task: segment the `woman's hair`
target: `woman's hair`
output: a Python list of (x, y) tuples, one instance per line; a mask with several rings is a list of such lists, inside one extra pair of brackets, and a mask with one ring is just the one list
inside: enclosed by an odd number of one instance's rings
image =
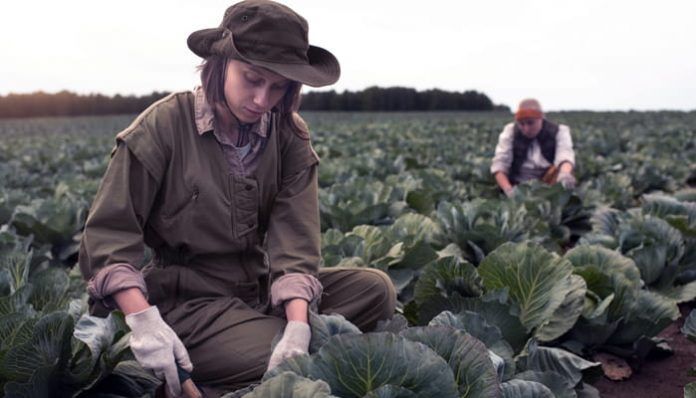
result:
[[(201, 78), (202, 86), (209, 104), (215, 109), (214, 104), (226, 104), (224, 89), (228, 57), (223, 56), (214, 55), (205, 59), (199, 68), (201, 72)], [(307, 126), (297, 113), (300, 105), (302, 84), (295, 81), (291, 81), (284, 95), (272, 111), (279, 114), (281, 128), (288, 128), (301, 138), (305, 139), (309, 139), (309, 131)]]

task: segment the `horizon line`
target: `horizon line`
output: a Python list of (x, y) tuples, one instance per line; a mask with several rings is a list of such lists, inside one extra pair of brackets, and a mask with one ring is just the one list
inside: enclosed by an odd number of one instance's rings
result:
[[(155, 89), (147, 93), (138, 94), (134, 93), (127, 94), (119, 93), (107, 94), (107, 93), (91, 91), (87, 92), (79, 91), (73, 91), (69, 89), (63, 89), (55, 91), (47, 91), (40, 89), (28, 92), (0, 92), (0, 97), (7, 97), (11, 95), (25, 95), (42, 94), (53, 95), (65, 92), (82, 96), (99, 95), (107, 97), (113, 97), (117, 96), (126, 97), (142, 97), (151, 95), (157, 93), (171, 93), (188, 90), (159, 90)], [(677, 112), (688, 113), (696, 111), (696, 107), (691, 109), (671, 108), (628, 108), (549, 108), (545, 110), (546, 113), (561, 112)], [(489, 96), (486, 92), (474, 89), (469, 89), (461, 91), (444, 89), (436, 87), (423, 89), (418, 89), (413, 87), (397, 85), (393, 86), (384, 86), (372, 85), (358, 90), (344, 89), (340, 90), (334, 89), (321, 89), (319, 90), (311, 88), (307, 91), (303, 90), (302, 94), (313, 93), (320, 93), (330, 91), (334, 91), (338, 93), (363, 91), (369, 88), (401, 88), (412, 89), (418, 92), (422, 92), (432, 90), (439, 90), (452, 93), (463, 93), (469, 91), (480, 93)], [(355, 111), (333, 110), (322, 111), (320, 110), (304, 110), (314, 112), (400, 112), (398, 111)], [(512, 110), (513, 107), (504, 103), (497, 103), (489, 97), (495, 107), (506, 107)], [(432, 111), (399, 111), (402, 112), (447, 112), (448, 110), (434, 110)], [(476, 111), (456, 110), (449, 110), (451, 112), (476, 112)], [(502, 110), (491, 110), (489, 111), (478, 111), (479, 112), (499, 112)]]

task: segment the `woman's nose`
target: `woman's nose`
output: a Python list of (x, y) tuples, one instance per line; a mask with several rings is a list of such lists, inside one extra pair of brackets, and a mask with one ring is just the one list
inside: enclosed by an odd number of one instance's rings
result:
[(269, 106), (270, 94), (268, 89), (264, 88), (262, 88), (255, 91), (254, 102), (259, 108), (263, 108), (265, 110), (270, 107)]

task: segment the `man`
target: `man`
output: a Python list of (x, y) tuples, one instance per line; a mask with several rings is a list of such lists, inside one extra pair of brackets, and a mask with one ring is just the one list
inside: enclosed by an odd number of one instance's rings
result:
[(539, 179), (549, 184), (560, 183), (566, 188), (574, 188), (576, 181), (572, 173), (575, 163), (575, 156), (569, 126), (553, 123), (545, 119), (540, 103), (534, 99), (526, 99), (521, 101), (515, 114), (515, 122), (507, 124), (499, 137), (491, 167), (491, 172), (494, 176), (500, 189), (509, 197), (514, 195), (514, 185), (528, 180)]

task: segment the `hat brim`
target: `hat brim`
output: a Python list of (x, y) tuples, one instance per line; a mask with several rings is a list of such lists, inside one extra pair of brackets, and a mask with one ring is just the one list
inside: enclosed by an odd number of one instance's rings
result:
[(213, 28), (200, 30), (192, 33), (188, 38), (187, 43), (190, 50), (202, 58), (208, 58), (214, 55), (235, 56), (248, 63), (266, 68), (286, 78), (314, 87), (330, 85), (336, 82), (340, 76), (340, 64), (333, 54), (323, 48), (310, 45), (307, 53), (308, 63), (280, 63), (250, 58), (238, 49), (234, 42), (234, 36), (230, 30), (222, 28)]

